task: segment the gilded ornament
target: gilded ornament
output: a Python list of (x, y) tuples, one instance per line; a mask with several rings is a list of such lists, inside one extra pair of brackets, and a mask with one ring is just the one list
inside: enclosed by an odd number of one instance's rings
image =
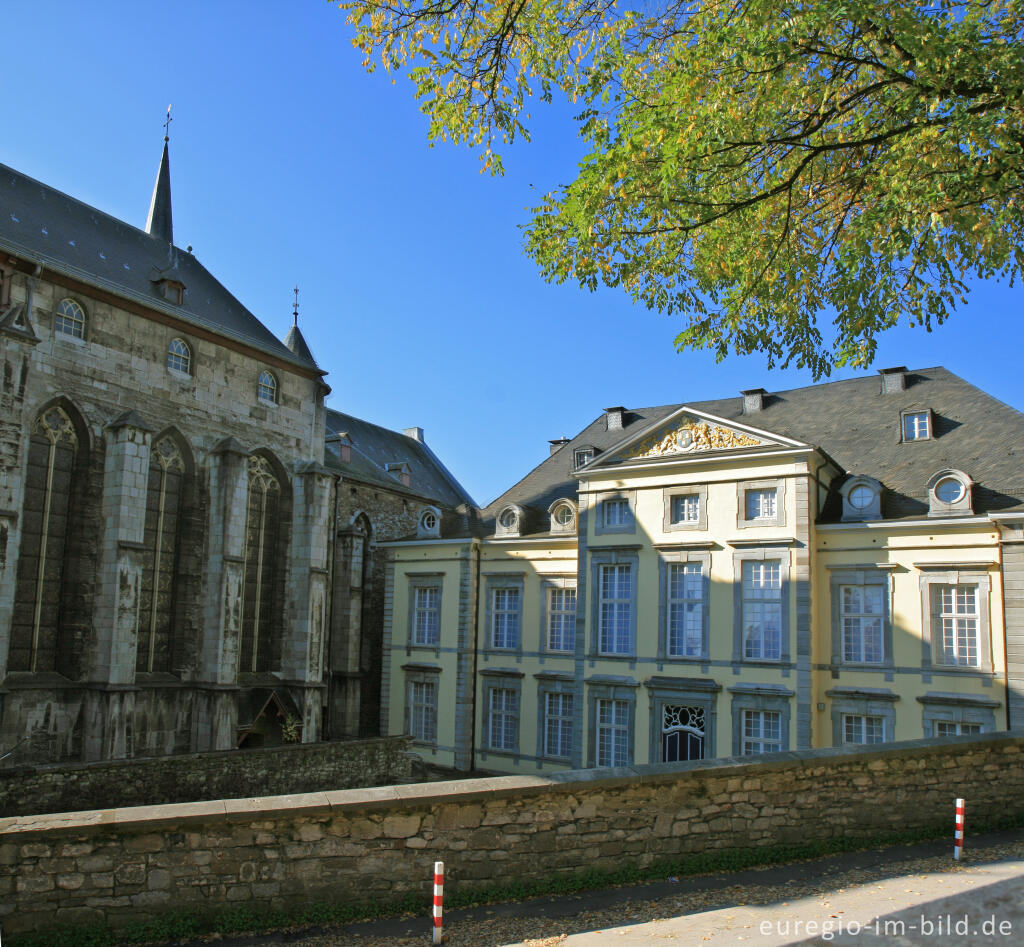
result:
[(701, 421), (684, 425), (663, 435), (649, 438), (636, 447), (625, 456), (629, 458), (659, 457), (668, 455), (756, 446), (762, 443), (760, 439), (720, 426)]

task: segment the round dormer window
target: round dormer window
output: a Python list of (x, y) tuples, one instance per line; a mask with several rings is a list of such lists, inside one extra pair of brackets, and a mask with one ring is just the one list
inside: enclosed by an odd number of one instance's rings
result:
[(438, 522), (436, 514), (432, 511), (427, 511), (422, 515), (420, 523), (423, 530), (429, 532), (433, 532), (437, 527)]
[(518, 522), (518, 515), (516, 510), (512, 508), (506, 508), (501, 514), (499, 518), (499, 522), (502, 527), (507, 530), (514, 530)]
[(934, 490), (935, 497), (942, 503), (947, 504), (955, 504), (963, 498), (965, 491), (964, 485), (958, 478), (950, 476), (942, 479), (935, 485)]
[(863, 484), (859, 484), (850, 491), (848, 495), (848, 501), (851, 507), (857, 510), (863, 510), (868, 508), (874, 500), (875, 492), (870, 486)]
[(572, 508), (564, 503), (556, 509), (554, 515), (555, 522), (560, 526), (567, 527), (572, 523), (574, 516)]

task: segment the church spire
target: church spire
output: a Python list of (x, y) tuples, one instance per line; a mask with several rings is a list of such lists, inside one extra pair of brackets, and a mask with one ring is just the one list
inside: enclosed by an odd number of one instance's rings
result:
[(146, 224), (146, 231), (151, 235), (162, 239), (169, 243), (173, 243), (173, 234), (168, 144), (169, 140), (169, 126), (171, 119), (169, 104), (167, 111), (163, 151)]
[(299, 290), (297, 285), (294, 289), (295, 299), (293, 305), (293, 325), (289, 330), (284, 340), (286, 346), (295, 356), (316, 364), (315, 360), (297, 324), (299, 307), (298, 298)]

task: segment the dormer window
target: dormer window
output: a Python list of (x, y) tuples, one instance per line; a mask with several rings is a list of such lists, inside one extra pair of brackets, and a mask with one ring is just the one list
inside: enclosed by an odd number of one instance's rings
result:
[(387, 463), (385, 468), (388, 474), (397, 479), (406, 487), (411, 486), (411, 468), (409, 464), (404, 462)]
[(574, 533), (576, 528), (576, 507), (570, 500), (556, 500), (549, 509), (551, 517), (550, 527), (551, 533)]
[(496, 534), (498, 536), (519, 536), (521, 531), (522, 519), (522, 509), (516, 506), (507, 506), (501, 510), (498, 516)]
[(156, 281), (157, 292), (166, 300), (176, 305), (181, 305), (183, 301), (183, 296), (185, 288), (184, 284), (177, 280), (164, 278)]
[(440, 538), (440, 532), (441, 517), (440, 510), (435, 507), (427, 507), (422, 510), (419, 517), (417, 528), (417, 538)]
[(276, 405), (278, 402), (278, 384), (274, 375), (269, 371), (262, 371), (258, 377), (257, 396), (259, 401), (266, 404)]
[(972, 490), (973, 482), (967, 474), (959, 470), (949, 469), (934, 474), (928, 482), (929, 516), (939, 516), (969, 514), (973, 512), (972, 499)]
[(882, 486), (880, 482), (867, 476), (855, 476), (846, 481), (840, 489), (843, 504), (842, 521), (863, 521), (881, 519), (881, 498)]
[(932, 422), (930, 409), (922, 411), (906, 412), (902, 415), (902, 438), (904, 442), (918, 440), (930, 439), (932, 435)]
[(594, 456), (594, 448), (590, 447), (581, 447), (574, 450), (574, 469), (579, 469), (592, 461)]

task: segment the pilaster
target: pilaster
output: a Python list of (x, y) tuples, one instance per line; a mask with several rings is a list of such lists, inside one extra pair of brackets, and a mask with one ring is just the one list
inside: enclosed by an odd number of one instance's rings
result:
[(94, 640), (84, 671), (85, 679), (94, 685), (107, 685), (115, 690), (92, 694), (86, 716), (83, 751), (86, 759), (121, 758), (130, 753), (126, 733), (128, 716), (125, 703), (116, 692), (134, 684), (138, 638), (139, 608), (144, 560), (145, 524), (152, 430), (135, 412), (126, 412), (109, 424), (104, 431), (106, 443), (102, 506), (102, 535), (100, 547), (99, 588), (94, 615)]

